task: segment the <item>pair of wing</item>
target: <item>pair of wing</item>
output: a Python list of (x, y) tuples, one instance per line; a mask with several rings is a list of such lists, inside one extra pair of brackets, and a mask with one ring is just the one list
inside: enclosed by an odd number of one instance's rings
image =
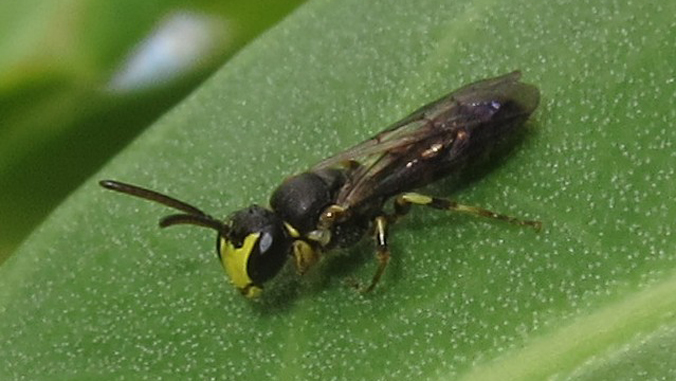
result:
[[(463, 87), (417, 110), (372, 138), (317, 164), (312, 170), (331, 168), (349, 168), (347, 182), (338, 194), (336, 204), (348, 209), (375, 199), (384, 199), (424, 185), (454, 171), (466, 156), (468, 135), (476, 125), (487, 121), (475, 115), (474, 105), (495, 104), (497, 98), (502, 102), (521, 97), (520, 93), (527, 93), (524, 99), (515, 99), (527, 104), (516, 112), (529, 115), (536, 108), (540, 95), (535, 86), (519, 83), (521, 72), (515, 71), (505, 75), (476, 82)], [(507, 119), (516, 117), (507, 113), (499, 116)], [(500, 120), (491, 120), (491, 123), (500, 123)]]

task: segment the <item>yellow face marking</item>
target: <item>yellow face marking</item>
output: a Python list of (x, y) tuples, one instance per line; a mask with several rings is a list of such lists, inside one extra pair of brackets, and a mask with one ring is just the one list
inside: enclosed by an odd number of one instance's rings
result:
[(237, 248), (230, 241), (221, 236), (221, 254), (222, 264), (226, 272), (229, 276), (233, 284), (247, 297), (255, 297), (259, 295), (262, 290), (258, 287), (254, 286), (252, 281), (248, 274), (247, 269), (248, 260), (261, 233), (253, 233), (246, 237), (241, 247)]

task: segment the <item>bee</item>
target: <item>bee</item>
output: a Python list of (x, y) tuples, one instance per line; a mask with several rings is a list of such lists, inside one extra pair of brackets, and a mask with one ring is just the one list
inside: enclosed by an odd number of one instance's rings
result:
[(495, 78), (486, 79), (464, 86), (417, 110), (370, 139), (322, 161), (306, 171), (288, 178), (272, 192), (268, 208), (255, 204), (231, 214), (224, 220), (217, 219), (195, 207), (172, 197), (144, 188), (112, 180), (99, 181), (104, 188), (156, 202), (181, 211), (159, 219), (160, 227), (188, 224), (209, 228), (217, 231), (217, 256), (235, 287), (246, 297), (253, 298), (260, 295), (266, 282), (275, 277), (290, 259), (298, 274), (303, 274), (318, 262), (321, 255), (333, 249), (351, 247), (369, 233), (374, 239), (377, 264), (376, 271), (366, 287), (360, 288), (363, 293), (372, 291), (381, 278), (390, 259), (388, 244), (388, 228), (406, 214), (413, 205), (486, 217), (540, 229), (540, 221), (522, 220), (477, 207), (460, 204), (454, 201), (413, 192), (413, 190), (460, 171), (492, 151), (497, 143), (514, 134), (539, 105), (538, 87), (520, 81), (521, 72), (515, 71)]

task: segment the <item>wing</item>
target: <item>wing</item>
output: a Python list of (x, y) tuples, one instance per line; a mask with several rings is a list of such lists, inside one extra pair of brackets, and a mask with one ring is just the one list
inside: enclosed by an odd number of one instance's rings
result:
[(500, 128), (518, 123), (528, 117), (536, 107), (539, 99), (539, 93), (535, 86), (519, 83), (520, 73), (516, 71), (499, 77), (484, 80), (465, 86), (417, 110), (405, 118), (368, 140), (317, 164), (312, 170), (327, 168), (346, 168), (349, 175), (338, 196), (335, 203), (349, 209), (372, 199), (383, 199), (427, 184), (460, 168), (471, 152), (483, 149), (482, 145), (502, 133)]
[(415, 144), (420, 140), (424, 138), (426, 134), (435, 131), (430, 131), (424, 128), (430, 124), (425, 112), (430, 108), (445, 102), (447, 97), (444, 97), (432, 103), (423, 107), (369, 139), (340, 153), (326, 159), (315, 165), (311, 170), (333, 167), (348, 166), (357, 160), (362, 167), (378, 159), (382, 154), (390, 150)]

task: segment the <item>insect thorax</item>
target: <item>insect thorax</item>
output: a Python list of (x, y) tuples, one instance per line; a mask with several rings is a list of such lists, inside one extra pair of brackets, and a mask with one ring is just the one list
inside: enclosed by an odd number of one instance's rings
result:
[(303, 236), (316, 228), (318, 219), (323, 210), (333, 203), (336, 193), (344, 183), (344, 177), (341, 170), (323, 170), (316, 172), (305, 172), (286, 179), (272, 194), (270, 200), (270, 205), (274, 212)]

